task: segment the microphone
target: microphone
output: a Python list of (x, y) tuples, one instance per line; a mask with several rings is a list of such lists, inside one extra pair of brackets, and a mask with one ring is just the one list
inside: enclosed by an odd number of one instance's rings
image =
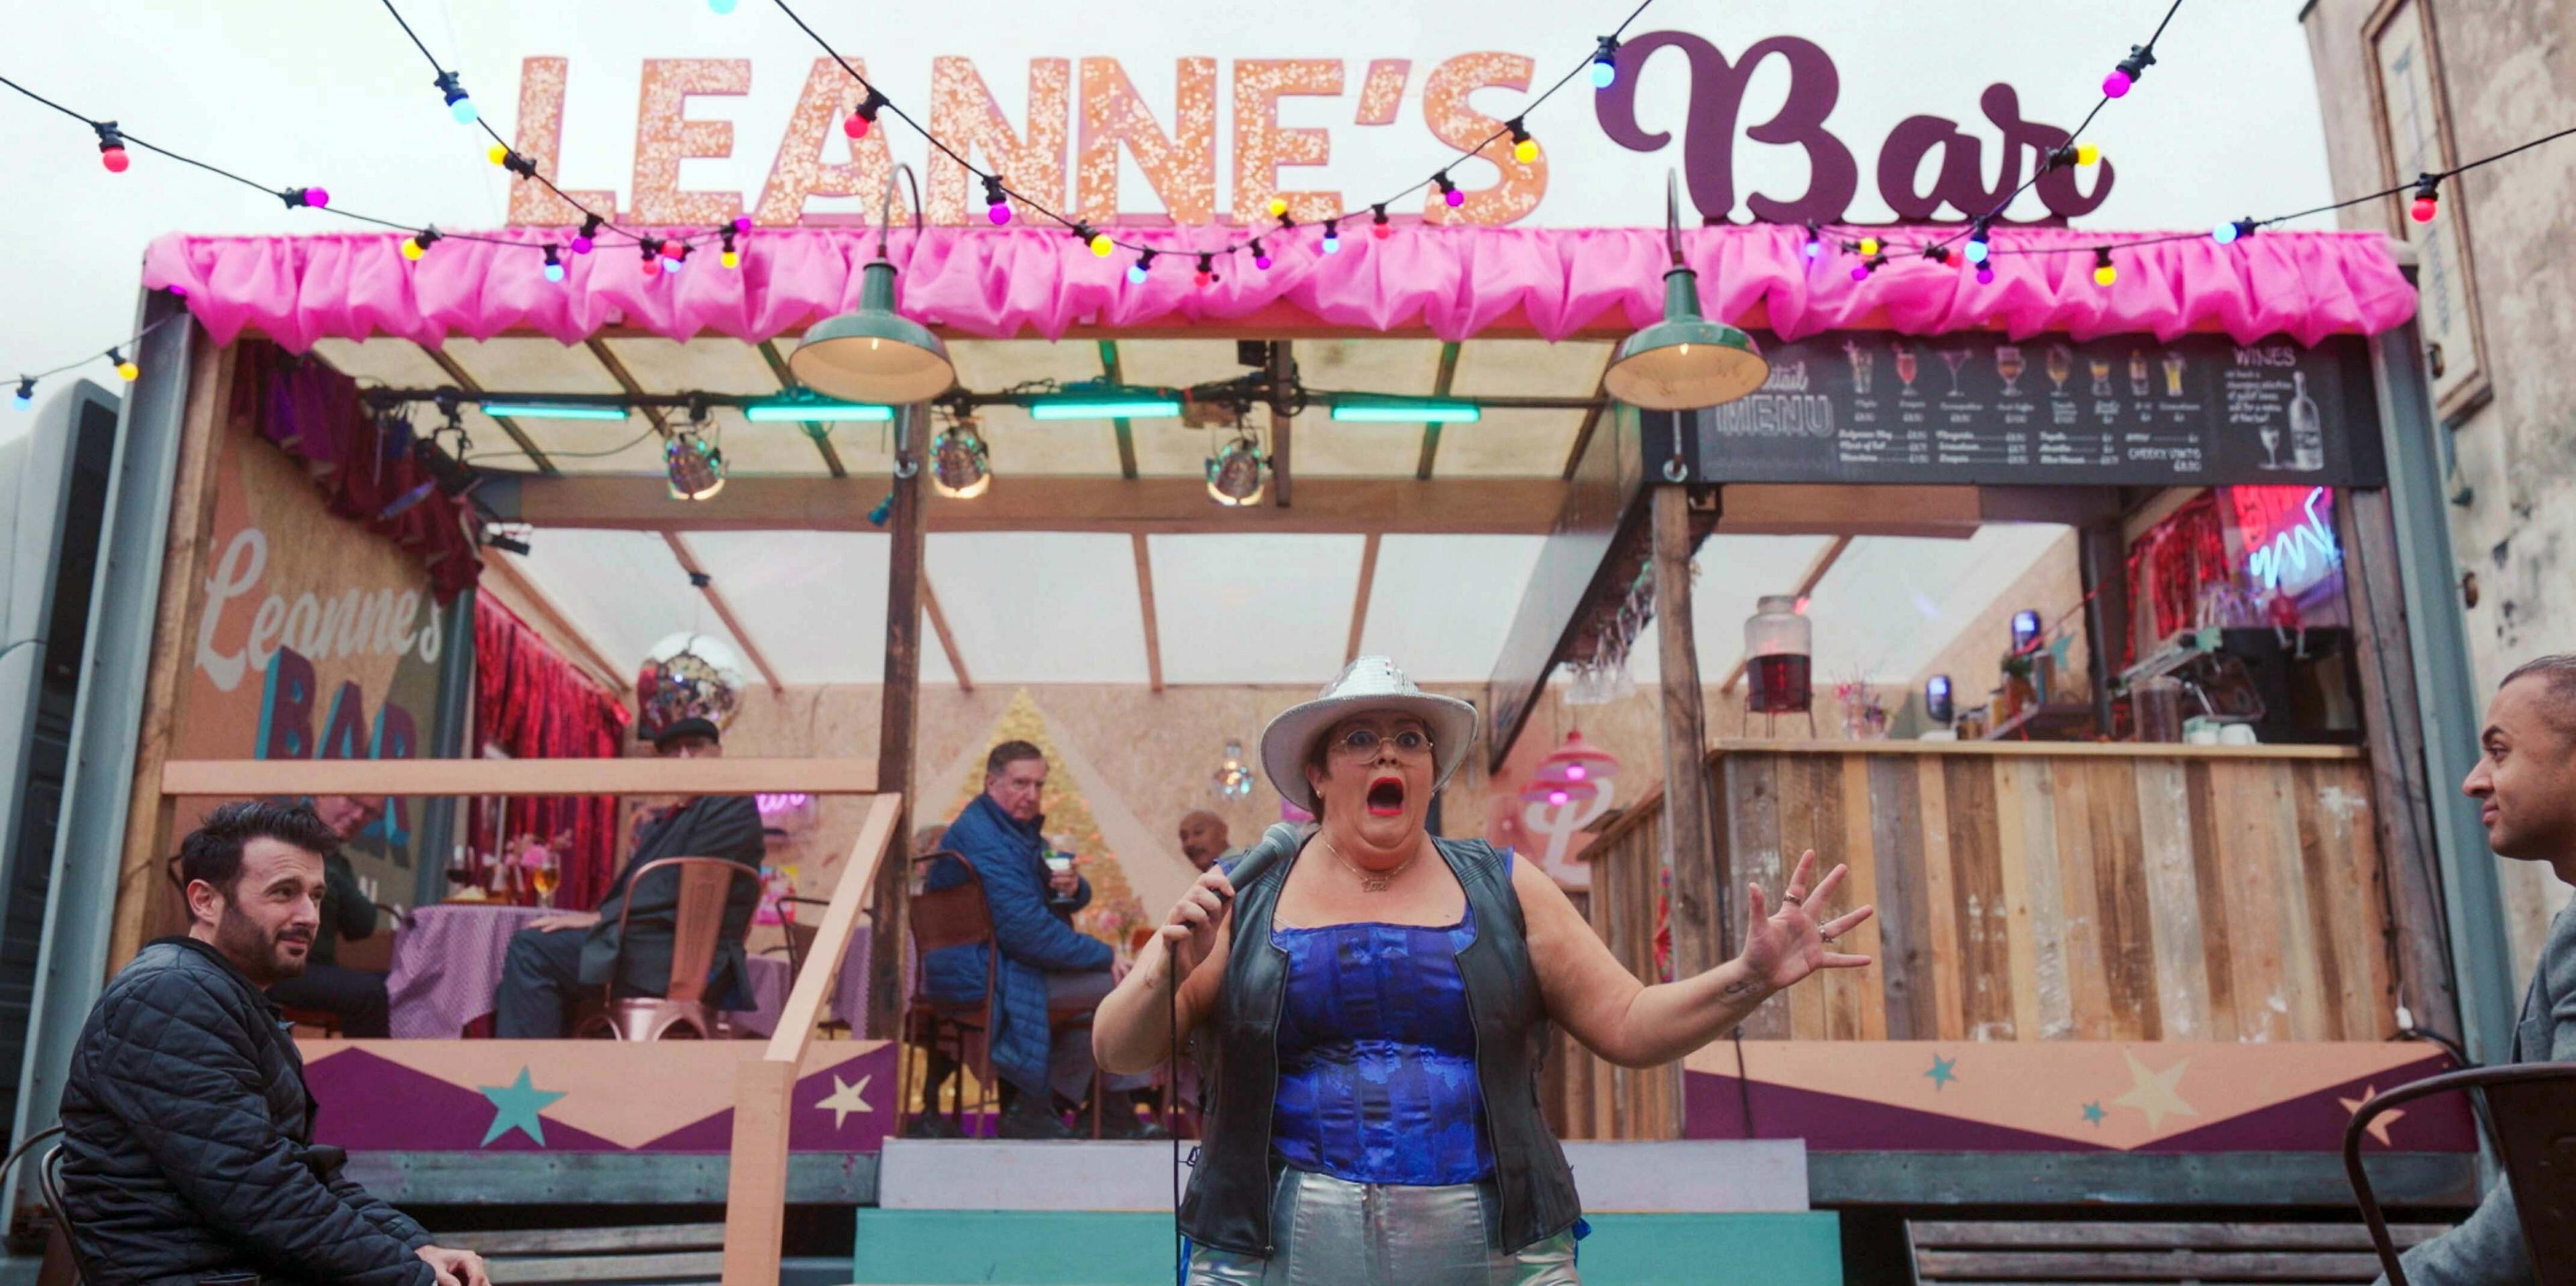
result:
[(1303, 838), (1299, 826), (1283, 821), (1269, 827), (1258, 842), (1243, 853), (1226, 869), (1229, 881), (1238, 893), (1265, 873), (1273, 865), (1297, 852)]

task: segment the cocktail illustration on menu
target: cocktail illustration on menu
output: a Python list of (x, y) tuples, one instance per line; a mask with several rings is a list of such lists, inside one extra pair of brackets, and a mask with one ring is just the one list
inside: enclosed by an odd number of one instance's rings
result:
[(1959, 380), (1959, 373), (1972, 355), (1967, 349), (1944, 349), (1936, 350), (1947, 369), (1950, 384), (1949, 395), (1955, 398), (1960, 395)]
[(1905, 388), (1906, 394), (1911, 395), (1919, 372), (1917, 352), (1913, 345), (1900, 342), (1892, 345), (1894, 352), (1894, 370)]
[(2112, 384), (2113, 364), (2108, 358), (2095, 357), (2087, 359), (2092, 381), (2091, 387), (2092, 395), (2098, 398), (2107, 398), (2115, 395)]
[(1854, 392), (1860, 396), (1869, 396), (1872, 390), (1875, 360), (1874, 348), (1864, 346), (1854, 340), (1846, 340), (1844, 345), (1850, 365)]
[(2021, 396), (2017, 384), (2018, 378), (2026, 369), (2021, 348), (2010, 344), (1996, 347), (1995, 358), (1997, 372), (2005, 382), (2003, 391), (2006, 398), (2017, 398)]
[(2052, 395), (2062, 395), (2064, 386), (2073, 373), (2073, 355), (2070, 349), (2062, 345), (2051, 345), (2046, 355), (2046, 371), (2053, 386)]
[(2166, 396), (2179, 399), (2185, 395), (2184, 376), (2186, 369), (2186, 360), (2182, 354), (2168, 350), (2162, 357)]
[(2141, 399), (2148, 397), (2150, 392), (2150, 366), (2142, 350), (2133, 349), (2128, 362), (2128, 371), (2132, 396)]

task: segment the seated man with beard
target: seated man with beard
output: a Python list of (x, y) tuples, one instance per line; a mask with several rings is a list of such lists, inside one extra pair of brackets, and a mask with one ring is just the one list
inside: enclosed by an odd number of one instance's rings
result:
[(470, 1252), (435, 1247), (421, 1226), (342, 1175), (340, 1149), (312, 1144), (316, 1104), (306, 1088), (300, 1056), (263, 989), (302, 973), (320, 924), (326, 882), (324, 857), (342, 838), (304, 805), (237, 803), (218, 807), (184, 840), (179, 865), (190, 921), (187, 934), (153, 941), (110, 982), (80, 1033), (62, 1098), (64, 1203), (79, 1250), (101, 1282), (327, 1281), (386, 1286), (489, 1286), (482, 1260)]

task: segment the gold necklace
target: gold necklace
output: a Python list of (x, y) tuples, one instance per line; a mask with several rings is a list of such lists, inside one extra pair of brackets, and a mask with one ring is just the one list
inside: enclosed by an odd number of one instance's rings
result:
[(1374, 873), (1348, 860), (1326, 836), (1323, 841), (1328, 851), (1349, 870), (1360, 877), (1362, 892), (1379, 893), (1386, 891), (1393, 880), (1403, 874), (1419, 858), (1419, 851), (1394, 868), (1382, 873)]

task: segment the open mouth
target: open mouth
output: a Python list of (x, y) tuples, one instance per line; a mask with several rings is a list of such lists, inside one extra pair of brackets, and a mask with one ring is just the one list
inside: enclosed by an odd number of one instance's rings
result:
[(1373, 816), (1389, 817), (1403, 815), (1406, 798), (1406, 786), (1400, 777), (1384, 776), (1372, 781), (1366, 797), (1367, 810)]

